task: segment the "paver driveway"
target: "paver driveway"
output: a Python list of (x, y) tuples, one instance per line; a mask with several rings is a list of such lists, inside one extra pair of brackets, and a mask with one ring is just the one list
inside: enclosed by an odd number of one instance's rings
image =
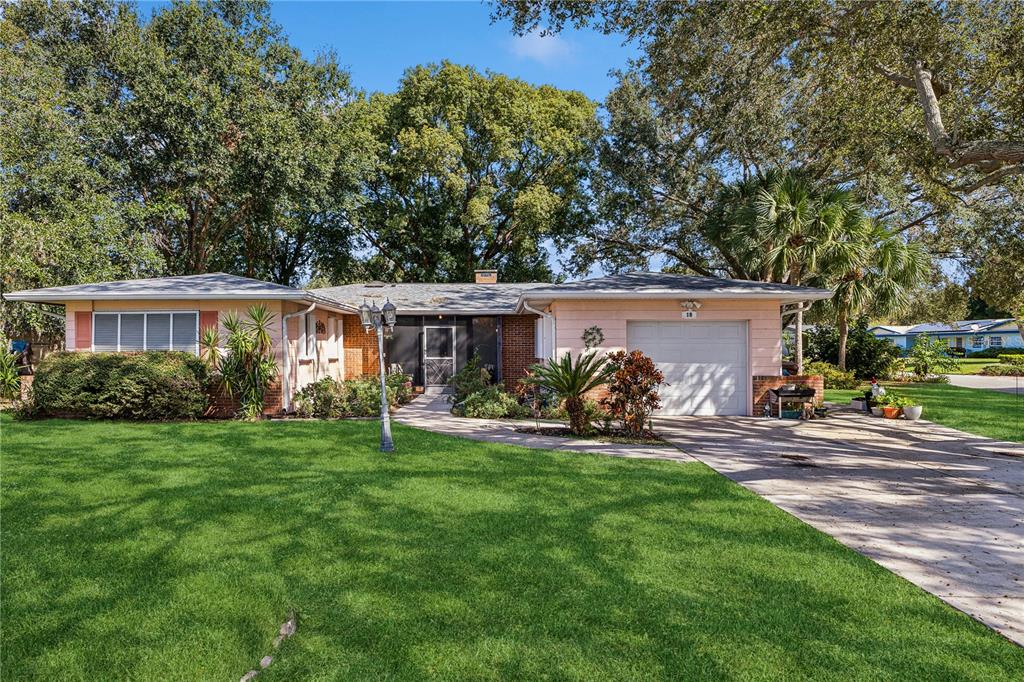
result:
[(889, 421), (854, 413), (840, 413), (834, 418), (811, 422), (718, 417), (676, 417), (656, 419), (655, 428), (679, 448), (812, 525), (1024, 645), (1024, 445), (1001, 443), (925, 422)]

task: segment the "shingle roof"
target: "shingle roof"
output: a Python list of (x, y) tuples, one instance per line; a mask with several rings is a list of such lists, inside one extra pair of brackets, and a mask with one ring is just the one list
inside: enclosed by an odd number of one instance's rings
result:
[(172, 299), (280, 299), (304, 301), (314, 301), (317, 297), (309, 292), (282, 285), (224, 273), (203, 274), (105, 282), (63, 286), (11, 292), (4, 295), (5, 299), (14, 301), (53, 302), (68, 300), (113, 300), (130, 298), (167, 300)]
[(586, 298), (614, 297), (683, 296), (726, 298), (775, 298), (788, 301), (812, 300), (827, 298), (833, 294), (829, 290), (783, 284), (655, 272), (635, 272), (588, 279), (556, 285), (549, 285), (530, 290), (529, 299)]
[(943, 323), (924, 323), (912, 326), (908, 331), (910, 333), (949, 333), (953, 332), (970, 333), (975, 331), (971, 329), (972, 325), (977, 325), (979, 332), (1013, 321), (1013, 318), (1004, 318), (1002, 319), (968, 320), (955, 321), (951, 324)]
[(318, 295), (353, 306), (358, 306), (365, 300), (382, 302), (388, 298), (398, 309), (399, 314), (449, 313), (504, 314), (514, 314), (520, 296), (523, 292), (534, 288), (552, 286), (545, 283), (509, 283), (487, 284), (465, 283), (360, 283), (310, 290)]

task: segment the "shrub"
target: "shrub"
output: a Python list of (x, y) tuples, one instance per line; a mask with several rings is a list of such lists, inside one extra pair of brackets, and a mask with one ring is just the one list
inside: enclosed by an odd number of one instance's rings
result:
[(1024, 368), (1024, 354), (999, 354), (998, 359), (1001, 364), (1010, 365), (1016, 365)]
[(651, 359), (638, 350), (629, 352), (617, 351), (608, 355), (608, 364), (614, 371), (608, 389), (608, 395), (600, 403), (607, 408), (612, 417), (620, 420), (625, 431), (632, 435), (640, 435), (652, 412), (661, 406), (657, 388), (665, 383), (663, 374)]
[(474, 354), (459, 371), (455, 373), (449, 381), (448, 385), (454, 390), (450, 400), (454, 403), (462, 403), (472, 394), (483, 391), (491, 386), (492, 377), (489, 371), (481, 365), (481, 361), (478, 355)]
[(910, 370), (917, 379), (924, 379), (932, 375), (945, 373), (957, 370), (957, 363), (949, 354), (949, 348), (947, 342), (937, 338), (932, 338), (925, 335), (920, 335), (915, 340), (914, 344), (910, 349), (907, 356), (906, 362)]
[(1024, 376), (1024, 364), (995, 364), (984, 367), (980, 370), (980, 374), (990, 376)]
[[(355, 416), (362, 417), (378, 416), (380, 412), (380, 378), (370, 375), (361, 379), (341, 381), (328, 377), (307, 385), (295, 394), (293, 403), (296, 414), (306, 417), (327, 418), (334, 418)], [(394, 374), (387, 377), (386, 385), (389, 407), (397, 407), (405, 402), (411, 397), (411, 389), (407, 387), (408, 375)]]
[(816, 361), (805, 364), (804, 373), (810, 375), (822, 375), (825, 388), (838, 389), (849, 389), (856, 388), (861, 382), (855, 376), (853, 371), (844, 371), (829, 363), (820, 361)]
[(977, 351), (968, 354), (970, 358), (982, 358), (997, 359), (1002, 355), (1024, 355), (1024, 348), (989, 348)]
[(22, 413), (26, 416), (59, 416), (148, 420), (196, 419), (203, 415), (209, 405), (206, 390), (208, 374), (205, 364), (191, 353), (151, 351), (133, 354), (64, 352), (49, 354), (37, 367), (29, 401)]
[[(861, 318), (850, 330), (847, 343), (846, 367), (859, 379), (869, 379), (874, 378), (885, 379), (893, 377), (900, 354), (900, 349), (889, 341), (876, 337), (867, 330), (867, 319)], [(805, 356), (807, 360), (825, 362), (838, 366), (838, 331), (835, 326), (821, 324), (805, 332)]]
[(519, 403), (516, 398), (497, 386), (489, 386), (483, 390), (470, 394), (464, 402), (456, 405), (454, 412), (464, 417), (491, 419), (524, 417), (529, 415), (529, 409)]

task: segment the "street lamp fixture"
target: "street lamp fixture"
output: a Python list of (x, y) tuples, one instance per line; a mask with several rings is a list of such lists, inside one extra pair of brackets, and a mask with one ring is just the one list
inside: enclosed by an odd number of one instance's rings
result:
[(372, 328), (377, 335), (381, 396), (380, 414), (381, 418), (381, 437), (380, 452), (391, 452), (394, 448), (391, 432), (386, 388), (386, 377), (383, 341), (386, 333), (389, 337), (393, 332), (397, 316), (395, 307), (388, 299), (382, 310), (375, 302), (370, 306), (365, 301), (359, 308), (360, 319), (367, 334)]

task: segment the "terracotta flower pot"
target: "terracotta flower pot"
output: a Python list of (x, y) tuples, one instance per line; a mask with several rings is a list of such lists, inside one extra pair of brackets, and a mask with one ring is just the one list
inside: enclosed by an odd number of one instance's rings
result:
[(902, 408), (890, 406), (884, 406), (882, 409), (884, 418), (889, 419), (897, 419), (900, 415)]

